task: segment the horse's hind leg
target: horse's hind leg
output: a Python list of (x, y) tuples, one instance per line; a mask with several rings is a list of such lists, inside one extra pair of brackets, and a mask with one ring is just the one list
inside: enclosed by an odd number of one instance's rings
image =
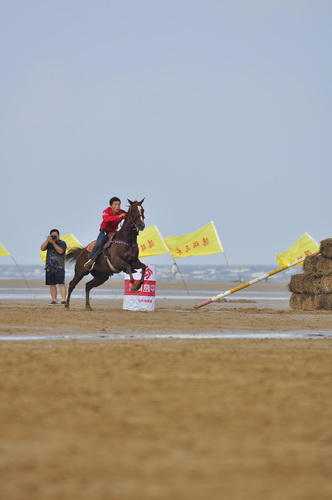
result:
[(76, 274), (72, 280), (71, 280), (69, 284), (67, 296), (65, 306), (65, 308), (69, 309), (70, 305), (70, 299), (72, 292), (76, 286), (82, 279), (87, 273), (82, 273), (84, 274), (77, 275)]
[(97, 287), (101, 285), (106, 281), (108, 280), (109, 276), (108, 274), (95, 271), (93, 273), (94, 278), (90, 281), (86, 283), (85, 289), (86, 293), (86, 309), (88, 310), (92, 310), (91, 305), (90, 307), (90, 302), (89, 298), (91, 289), (95, 287)]

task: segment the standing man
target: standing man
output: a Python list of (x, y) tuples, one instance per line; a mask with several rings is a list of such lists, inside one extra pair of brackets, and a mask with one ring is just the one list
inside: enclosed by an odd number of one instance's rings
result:
[(95, 244), (90, 254), (90, 259), (83, 265), (87, 270), (91, 271), (93, 268), (100, 251), (108, 240), (113, 238), (114, 235), (120, 222), (126, 218), (127, 213), (121, 209), (121, 200), (117, 197), (112, 197), (109, 202), (109, 206), (103, 211), (102, 216), (102, 221), (100, 225), (100, 230)]
[(58, 305), (57, 298), (57, 286), (58, 284), (61, 296), (61, 304), (64, 305), (66, 298), (65, 275), (65, 255), (67, 246), (66, 243), (59, 238), (60, 234), (57, 229), (51, 229), (50, 234), (40, 248), (43, 251), (47, 250), (45, 270), (46, 271), (45, 284), (50, 286), (50, 292), (52, 300), (49, 305)]

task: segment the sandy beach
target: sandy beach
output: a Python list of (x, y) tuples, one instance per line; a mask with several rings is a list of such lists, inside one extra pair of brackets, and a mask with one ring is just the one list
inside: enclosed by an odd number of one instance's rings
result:
[[(234, 283), (188, 282), (189, 297), (178, 301), (176, 294), (184, 285), (180, 282), (165, 282), (158, 284), (159, 290), (168, 291), (171, 298), (157, 299), (155, 312), (122, 311), (122, 300), (92, 298), (93, 311), (85, 311), (82, 288), (73, 293), (72, 306), (69, 311), (60, 306), (49, 307), (48, 289), (38, 280), (31, 280), (32, 298), (21, 300), (0, 297), (1, 394), (0, 403), (0, 497), (9, 500), (44, 499), (197, 499), (209, 498), (246, 499), (327, 499), (332, 497), (332, 388), (332, 350), (330, 338), (324, 338), (324, 332), (331, 332), (331, 311), (302, 312), (290, 310), (288, 300), (238, 300), (236, 294), (228, 297), (226, 302), (215, 303), (198, 310), (194, 309), (200, 290), (213, 295), (238, 285)], [(287, 292), (287, 284), (264, 283), (252, 286), (249, 290), (271, 294)], [(317, 332), (317, 338), (269, 339), (270, 332)], [(1, 280), (0, 289), (25, 288), (25, 282)], [(105, 285), (118, 296), (124, 286), (120, 280)], [(222, 334), (250, 332), (253, 338), (222, 338)], [(46, 298), (33, 299), (33, 292), (42, 287)], [(221, 334), (215, 339), (198, 337), (205, 332)], [(155, 333), (172, 334), (172, 338), (154, 338)], [(255, 333), (266, 332), (266, 338), (254, 338)], [(182, 339), (180, 333), (192, 333), (191, 339)], [(133, 334), (145, 335), (138, 340)], [(23, 340), (36, 335), (36, 340)], [(68, 336), (81, 335), (74, 340)]]

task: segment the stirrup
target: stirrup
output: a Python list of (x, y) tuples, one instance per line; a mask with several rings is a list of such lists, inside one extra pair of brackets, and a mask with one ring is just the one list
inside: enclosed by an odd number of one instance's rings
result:
[(93, 270), (93, 269), (95, 265), (95, 261), (93, 259), (89, 259), (84, 265), (85, 268), (90, 271)]

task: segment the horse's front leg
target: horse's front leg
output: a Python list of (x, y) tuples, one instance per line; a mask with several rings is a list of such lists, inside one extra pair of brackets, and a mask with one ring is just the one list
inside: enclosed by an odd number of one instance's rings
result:
[[(141, 287), (141, 281), (137, 283), (135, 283), (135, 281), (133, 277), (133, 273), (132, 269), (135, 269), (127, 262), (121, 259), (122, 260), (117, 260), (116, 263), (114, 261), (114, 266), (119, 269), (120, 269), (129, 275), (130, 282), (131, 284), (130, 291), (134, 293), (135, 292)], [(141, 267), (139, 263), (138, 267)]]
[[(130, 277), (131, 285), (131, 292), (136, 292), (140, 289), (144, 282), (144, 278), (146, 269), (146, 265), (141, 262), (141, 261), (138, 260), (131, 266), (129, 271), (127, 271)], [(142, 271), (141, 278), (139, 282), (135, 282), (132, 275), (132, 269), (142, 269)]]
[[(136, 290), (131, 289), (131, 291), (135, 292), (139, 290), (143, 284), (144, 282), (145, 273), (146, 269), (146, 265), (140, 261), (138, 260), (133, 267), (136, 269), (142, 269), (141, 278), (139, 282), (138, 283), (134, 283), (135, 289)], [(133, 286), (132, 287), (133, 289)]]
[(131, 284), (130, 291), (134, 293), (137, 292), (140, 286), (139, 285), (138, 287), (139, 283), (136, 283), (133, 277), (132, 269), (130, 265), (127, 265), (125, 269), (125, 271), (129, 276), (130, 282)]

